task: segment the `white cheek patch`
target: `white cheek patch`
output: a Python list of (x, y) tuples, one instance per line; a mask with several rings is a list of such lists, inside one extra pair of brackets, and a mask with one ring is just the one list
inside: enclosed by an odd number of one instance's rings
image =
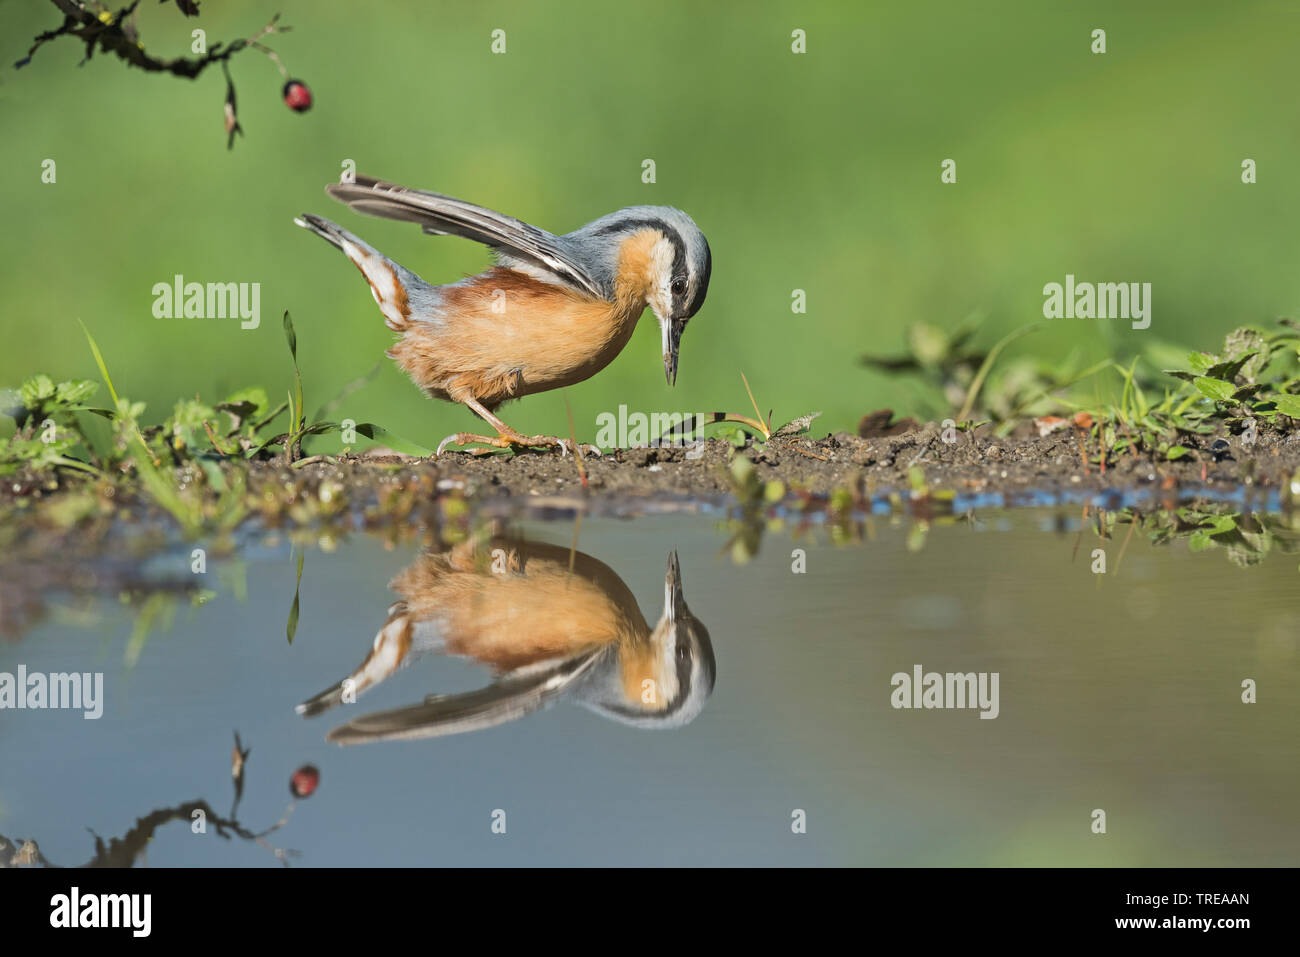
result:
[(651, 253), (651, 291), (649, 296), (657, 314), (666, 319), (671, 314), (672, 308), (671, 284), (672, 280), (672, 267), (674, 256), (674, 247), (667, 238), (661, 238), (655, 243)]
[(368, 282), (373, 296), (389, 328), (396, 330), (405, 329), (409, 313), (405, 310), (406, 298), (405, 291), (399, 287), (397, 276), (391, 265), (382, 258), (359, 248), (350, 242), (342, 240), (342, 249), (349, 259), (356, 265)]

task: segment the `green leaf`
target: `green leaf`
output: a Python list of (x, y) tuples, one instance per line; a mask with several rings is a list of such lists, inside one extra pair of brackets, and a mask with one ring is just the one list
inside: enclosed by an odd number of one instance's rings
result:
[(269, 400), (265, 389), (258, 387), (248, 387), (231, 394), (215, 406), (216, 411), (227, 413), (231, 421), (231, 430), (237, 430), (246, 422), (263, 414), (269, 406)]
[(1216, 356), (1203, 352), (1192, 352), (1187, 357), (1187, 361), (1189, 366), (1195, 373), (1202, 374), (1211, 368), (1218, 360)]
[(90, 380), (73, 380), (61, 382), (56, 388), (56, 398), (60, 403), (68, 405), (75, 405), (83, 403), (92, 396), (98, 390), (98, 384)]
[(1202, 394), (1216, 401), (1229, 401), (1236, 387), (1230, 382), (1203, 376), (1199, 376), (1193, 380), (1196, 387)]
[(296, 437), (300, 439), (308, 436), (335, 431), (339, 431), (341, 427), (338, 423), (328, 422), (317, 422), (307, 426), (298, 432)]
[(107, 385), (115, 407), (120, 407), (121, 402), (110, 376), (101, 352), (95, 340), (83, 323), (81, 324), (102, 377)]
[(285, 336), (295, 363), (297, 356), (296, 349), (297, 345), (296, 334), (289, 311), (286, 309), (283, 319), (283, 325)]
[(1217, 363), (1204, 373), (1209, 377), (1234, 382), (1238, 374), (1242, 372), (1243, 368), (1258, 353), (1250, 353), (1245, 356)]
[(1166, 458), (1171, 461), (1179, 459), (1189, 454), (1190, 450), (1186, 447), (1181, 445), (1174, 445), (1169, 448), (1166, 454)]
[(304, 557), (304, 552), (300, 550), (297, 555), (297, 573), (294, 598), (289, 613), (286, 625), (286, 632), (288, 643), (292, 644), (298, 624), (300, 611), (300, 588)]
[(20, 396), (23, 406), (30, 411), (35, 412), (44, 408), (45, 402), (54, 396), (57, 387), (47, 375), (39, 374), (24, 381), (20, 387)]
[(1288, 394), (1279, 394), (1272, 397), (1272, 401), (1276, 404), (1277, 410), (1279, 412), (1293, 418), (1300, 418), (1300, 396)]
[(291, 428), (295, 433), (301, 430), (305, 421), (305, 415), (303, 389), (302, 381), (297, 361), (297, 344), (296, 335), (289, 311), (284, 312), (284, 330), (293, 361), (294, 371), (294, 392), (290, 400)]
[(357, 433), (375, 441), (381, 442), (388, 447), (396, 451), (411, 455), (430, 456), (435, 451), (405, 439), (378, 425), (371, 423), (361, 423), (356, 426)]
[(950, 353), (950, 342), (947, 335), (942, 329), (924, 322), (915, 322), (908, 327), (907, 334), (909, 348), (921, 365), (928, 366), (938, 365)]
[(203, 423), (216, 419), (214, 409), (195, 399), (182, 399), (176, 403), (172, 415), (163, 423), (163, 430), (174, 449), (193, 449), (207, 443), (206, 430)]
[(1209, 534), (1214, 535), (1220, 535), (1234, 530), (1237, 526), (1236, 515), (1234, 514), (1212, 516), (1209, 520)]
[(1257, 330), (1248, 327), (1244, 327), (1233, 331), (1225, 339), (1224, 359), (1229, 360), (1240, 361), (1242, 365), (1238, 370), (1248, 381), (1253, 382), (1269, 361), (1269, 351), (1263, 335)]

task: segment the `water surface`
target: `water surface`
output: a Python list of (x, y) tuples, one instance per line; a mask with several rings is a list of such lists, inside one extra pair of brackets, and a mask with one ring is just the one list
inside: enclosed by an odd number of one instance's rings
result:
[[(284, 537), (254, 540), (194, 576), (188, 545), (151, 557), (135, 572), (169, 591), (113, 584), (95, 599), (62, 587), (26, 596), (21, 628), (13, 588), (2, 596), (11, 639), (0, 646), (0, 672), (103, 672), (103, 717), (87, 721), (78, 710), (0, 711), (0, 834), (15, 842), (33, 838), (47, 861), (68, 866), (92, 859), (95, 834), (120, 839), (149, 813), (162, 811), (144, 860), (151, 865), (276, 866), (271, 847), (299, 851), (298, 865), (787, 864), (838, 865), (1294, 865), (1300, 862), (1298, 704), (1300, 600), (1289, 533), (1244, 521), (1210, 536), (1152, 522), (1136, 532), (1071, 508), (984, 512), (934, 527), (870, 516), (841, 529), (767, 530), (754, 556), (717, 519), (696, 515), (525, 522), (497, 529), (452, 581), (429, 572), (454, 566), (456, 542), (391, 544), (361, 533), (304, 549), (294, 641), (285, 637), (297, 576), (296, 556)], [(390, 581), (404, 572), (414, 613), (408, 665), (385, 677), (381, 647), (371, 669), (383, 678), (348, 702), (305, 718), (294, 707), (353, 674), (392, 615)], [(289, 773), (305, 763), (320, 769), (320, 785), (265, 842), (193, 831), (185, 803), (201, 799), (220, 818), (232, 805), (231, 749), (236, 729), (248, 753), (237, 819), (249, 835), (272, 827), (287, 810)], [(980, 718), (980, 708), (896, 708), (895, 675), (925, 672), (998, 675), (996, 718)], [(489, 669), (439, 652), (469, 649), (555, 689), (536, 712), (524, 697), (487, 692)], [(658, 637), (673, 552), (688, 613), (705, 637)], [(432, 713), (365, 725), (372, 713), (426, 706), (427, 695), (470, 695), (435, 700)], [(326, 735), (357, 721), (372, 731), (339, 748)], [(463, 591), (475, 592), (457, 621), (447, 611)], [(375, 727), (434, 735), (388, 741)], [(544, 569), (563, 592), (535, 590)], [(1244, 681), (1255, 682), (1257, 703), (1242, 703)], [(196, 587), (210, 594), (197, 606), (182, 591)], [(1105, 811), (1105, 833), (1093, 833), (1097, 809)], [(659, 698), (640, 701), (648, 677)]]

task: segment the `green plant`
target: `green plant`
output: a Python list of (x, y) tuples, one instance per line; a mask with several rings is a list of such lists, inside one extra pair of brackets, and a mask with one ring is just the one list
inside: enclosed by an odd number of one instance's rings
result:
[(99, 469), (72, 456), (73, 451), (85, 443), (75, 414), (92, 409), (85, 403), (97, 390), (97, 384), (88, 380), (73, 380), (56, 383), (47, 375), (39, 374), (24, 381), (16, 395), (16, 406), (10, 406), (12, 434), (0, 438), (0, 475), (11, 474), (24, 466), (41, 473), (60, 466), (99, 475)]

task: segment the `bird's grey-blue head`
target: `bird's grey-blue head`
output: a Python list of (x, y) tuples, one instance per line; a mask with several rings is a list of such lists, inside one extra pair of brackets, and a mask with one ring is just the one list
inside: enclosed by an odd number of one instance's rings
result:
[(652, 229), (660, 236), (651, 248), (650, 274), (645, 298), (661, 327), (665, 374), (669, 384), (675, 383), (680, 341), (688, 320), (698, 312), (707, 295), (712, 269), (711, 249), (703, 233), (688, 214), (676, 208), (663, 206), (635, 206), (625, 208), (594, 221), (564, 237), (590, 261), (599, 263), (602, 281), (611, 292), (618, 276), (620, 241)]

